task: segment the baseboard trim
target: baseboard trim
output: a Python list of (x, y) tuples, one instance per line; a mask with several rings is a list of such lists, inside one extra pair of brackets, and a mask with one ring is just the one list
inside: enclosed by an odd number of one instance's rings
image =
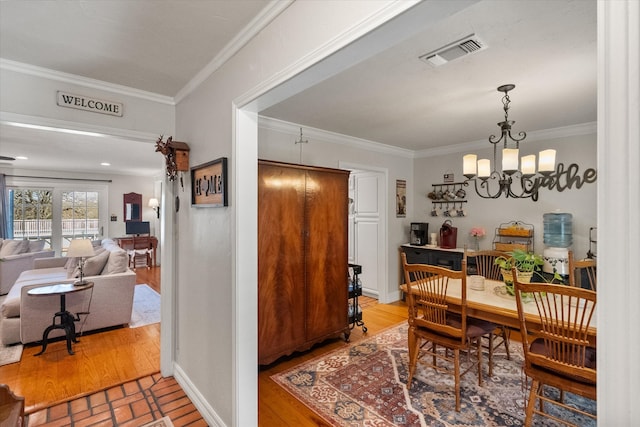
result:
[(198, 410), (209, 426), (214, 427), (227, 427), (223, 421), (211, 406), (207, 402), (206, 400), (178, 364), (174, 363), (174, 377), (183, 389), (185, 393), (190, 399), (194, 405)]

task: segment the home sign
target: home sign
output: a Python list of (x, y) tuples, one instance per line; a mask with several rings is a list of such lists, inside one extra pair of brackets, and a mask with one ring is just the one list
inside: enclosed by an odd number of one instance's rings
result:
[(196, 206), (211, 207), (217, 207), (228, 206), (227, 191), (227, 158), (223, 157), (211, 162), (191, 168), (192, 200), (192, 205)]

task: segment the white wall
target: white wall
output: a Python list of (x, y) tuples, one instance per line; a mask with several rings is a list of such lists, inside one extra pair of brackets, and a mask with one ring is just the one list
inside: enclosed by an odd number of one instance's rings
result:
[[(28, 74), (24, 68), (17, 72), (4, 66), (0, 70), (0, 112), (26, 116), (38, 119), (52, 119), (81, 124), (134, 131), (171, 135), (173, 131), (174, 119), (174, 108), (170, 98), (141, 92), (126, 88), (95, 83), (89, 86), (73, 82), (73, 76), (45, 74), (33, 68), (33, 74)], [(123, 103), (123, 117), (91, 113), (85, 111), (62, 107), (56, 104), (56, 91), (60, 91)], [(120, 89), (116, 93), (108, 89)], [(48, 78), (55, 75), (54, 79)]]
[[(448, 172), (453, 172), (456, 183), (465, 180), (462, 174), (462, 155), (472, 153), (477, 154), (479, 158), (493, 158), (492, 145), (487, 141), (485, 149), (472, 149), (459, 153), (416, 159), (414, 166), (414, 197), (416, 201), (413, 217), (416, 222), (429, 222), (429, 232), (437, 232), (445, 219), (451, 219), (454, 227), (458, 227), (458, 247), (472, 243), (469, 234), (471, 227), (485, 227), (487, 234), (480, 242), (480, 249), (493, 249), (492, 243), (496, 228), (502, 223), (516, 220), (535, 225), (535, 252), (541, 254), (545, 247), (543, 240), (543, 214), (559, 210), (573, 214), (573, 250), (577, 257), (585, 257), (589, 248), (589, 228), (597, 225), (596, 207), (597, 203), (597, 183), (585, 184), (580, 188), (567, 189), (561, 192), (544, 188), (540, 190), (539, 200), (535, 202), (530, 199), (515, 199), (511, 198), (485, 199), (479, 197), (473, 188), (473, 184), (465, 188), (468, 201), (465, 206), (468, 216), (451, 218), (430, 216), (432, 204), (426, 195), (433, 190), (432, 184), (443, 182), (443, 175)], [(556, 163), (563, 163), (567, 166), (573, 163), (578, 164), (580, 175), (588, 168), (597, 169), (596, 142), (596, 133), (584, 135), (542, 140), (523, 141), (520, 146), (521, 155), (536, 154), (541, 150), (552, 147), (557, 150)], [(498, 162), (500, 162), (500, 151), (498, 150)]]
[[(190, 208), (186, 202), (190, 189), (188, 185), (179, 194), (183, 201), (183, 207), (177, 215), (177, 288), (175, 312), (177, 326), (176, 361), (177, 371), (183, 373), (192, 397), (203, 404), (198, 407), (210, 421), (222, 425), (257, 425), (257, 378), (253, 375), (241, 384), (236, 381), (241, 374), (257, 370), (257, 354), (243, 355), (245, 359), (255, 361), (251, 365), (235, 365), (237, 341), (251, 340), (247, 351), (257, 350), (255, 320), (235, 317), (235, 306), (242, 305), (257, 318), (257, 305), (247, 308), (245, 304), (253, 304), (257, 288), (255, 278), (247, 283), (234, 281), (235, 274), (247, 263), (247, 269), (257, 270), (256, 247), (248, 251), (249, 258), (234, 258), (234, 251), (246, 242), (233, 241), (239, 232), (234, 229), (238, 199), (235, 183), (244, 176), (255, 177), (256, 161), (238, 165), (240, 155), (230, 159), (230, 206), (226, 208)], [(276, 18), (241, 50), (179, 103), (176, 110), (176, 139), (190, 143), (190, 165), (197, 165), (223, 156), (232, 157), (234, 136), (233, 102), (238, 98), (250, 102), (256, 98), (243, 98), (248, 92), (258, 96), (308, 67), (309, 52), (323, 51), (328, 55), (373, 28), (365, 29), (368, 19), (395, 3), (397, 10), (410, 7), (412, 2), (374, 1), (331, 2), (330, 8), (325, 2), (293, 2)], [(251, 192), (248, 196), (256, 199), (257, 182), (247, 185)], [(355, 23), (362, 25), (359, 31), (349, 31)], [(242, 153), (253, 148), (239, 146)], [(239, 327), (237, 321), (246, 322)]]
[[(387, 193), (387, 257), (388, 261), (387, 278), (378, 282), (387, 286), (386, 293), (392, 301), (399, 299), (398, 284), (399, 276), (398, 247), (408, 241), (408, 231), (411, 217), (397, 218), (395, 212), (396, 180), (407, 180), (407, 194), (412, 194), (413, 160), (410, 153), (390, 147), (379, 146), (379, 150), (360, 147), (354, 139), (331, 133), (303, 128), (303, 139), (310, 141), (305, 144), (294, 144), (300, 138), (298, 126), (291, 124), (287, 126), (278, 125), (274, 128), (273, 121), (262, 119), (260, 123), (258, 138), (258, 154), (260, 158), (285, 162), (336, 168), (340, 167), (339, 162), (343, 162), (371, 167), (377, 170), (386, 169), (388, 173)], [(408, 212), (413, 207), (413, 201), (408, 200)], [(300, 147), (304, 153), (300, 161)]]

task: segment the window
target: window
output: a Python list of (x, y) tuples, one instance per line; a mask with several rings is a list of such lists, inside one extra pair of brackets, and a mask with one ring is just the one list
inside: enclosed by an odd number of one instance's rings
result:
[(46, 241), (45, 247), (54, 249), (58, 254), (64, 255), (71, 240), (80, 238), (99, 239), (107, 225), (104, 218), (106, 218), (108, 187), (95, 185), (44, 183), (42, 187), (25, 182), (15, 182), (8, 190), (9, 204), (7, 209), (10, 214), (8, 232), (15, 239), (42, 239)]
[(15, 189), (9, 191), (9, 207), (8, 211), (13, 213), (13, 220), (9, 222), (9, 236), (13, 235), (13, 239), (31, 239), (33, 240), (42, 239), (46, 241), (45, 247), (51, 247), (52, 225), (53, 197), (51, 190), (35, 189), (28, 189)]
[(61, 247), (65, 250), (72, 239), (85, 238), (95, 239), (100, 234), (99, 203), (99, 195), (97, 191), (62, 191), (62, 220)]

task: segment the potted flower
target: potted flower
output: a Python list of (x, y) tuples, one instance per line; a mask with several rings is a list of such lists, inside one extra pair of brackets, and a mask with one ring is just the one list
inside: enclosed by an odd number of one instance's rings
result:
[(485, 236), (486, 232), (484, 228), (480, 227), (473, 227), (470, 232), (470, 234), (474, 239), (474, 250), (479, 250), (479, 239)]
[[(529, 283), (535, 273), (545, 282), (547, 282), (546, 278), (540, 273), (540, 267), (545, 263), (542, 257), (532, 252), (528, 252), (521, 249), (516, 249), (507, 253), (507, 256), (500, 256), (495, 259), (494, 263), (500, 267), (507, 290), (509, 294), (514, 295), (513, 284), (512, 268), (516, 267), (518, 274), (518, 281), (525, 283)], [(553, 279), (563, 280), (559, 274), (555, 273)]]

